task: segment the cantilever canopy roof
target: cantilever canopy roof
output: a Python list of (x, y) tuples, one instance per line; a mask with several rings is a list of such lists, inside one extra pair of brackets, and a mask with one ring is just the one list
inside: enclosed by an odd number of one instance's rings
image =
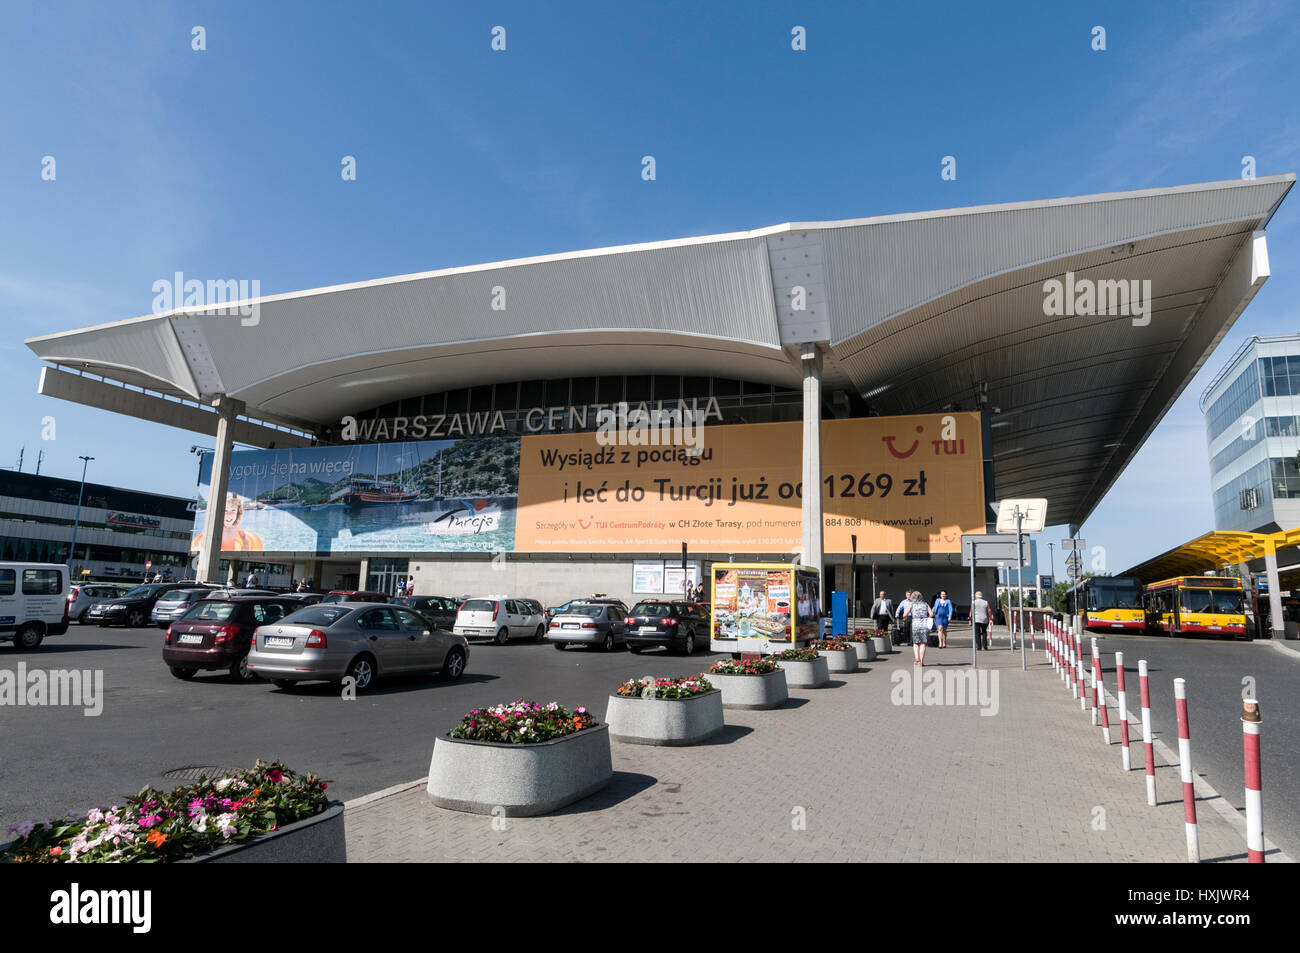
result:
[(1270, 552), (1279, 553), (1283, 550), (1300, 544), (1300, 527), (1271, 534), (1233, 531), (1212, 531), (1144, 562), (1121, 574), (1136, 577), (1144, 583), (1149, 583), (1186, 575), (1195, 575), (1260, 559)]
[[(594, 366), (635, 368), (638, 373), (718, 375), (797, 387), (801, 375), (793, 356), (802, 342), (820, 342), (825, 350), (825, 387), (853, 389), (884, 414), (993, 407), (995, 484), (1000, 495), (1049, 498), (1056, 521), (1082, 523), (1268, 276), (1262, 231), (1296, 179), (1284, 176), (831, 222), (787, 224), (755, 231), (593, 250), (451, 269), (265, 297), (256, 324), (194, 308), (32, 338), (26, 344), (48, 364), (177, 398), (208, 403), (222, 394), (246, 402), (248, 416), (309, 431), (406, 396), (528, 377), (586, 376)], [(1154, 304), (1149, 324), (1137, 327), (1129, 316), (1045, 315), (1043, 282), (1066, 274), (1097, 280), (1150, 280)], [(109, 399), (106, 389), (47, 367), (42, 391), (180, 426), (171, 402)], [(795, 286), (807, 289), (807, 310), (792, 307)], [(492, 309), (501, 288), (507, 308)]]

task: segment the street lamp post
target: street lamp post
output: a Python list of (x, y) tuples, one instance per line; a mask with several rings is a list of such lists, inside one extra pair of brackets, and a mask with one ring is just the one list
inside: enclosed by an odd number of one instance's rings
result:
[(1049, 607), (1054, 613), (1054, 590), (1055, 584), (1054, 561), (1054, 543), (1048, 542), (1049, 554), (1049, 558), (1051, 562), (1051, 570), (1052, 588), (1049, 594), (1050, 603)]
[(79, 524), (79, 518), (84, 492), (84, 487), (88, 463), (96, 458), (89, 456), (79, 456), (79, 459), (83, 460), (83, 475), (81, 481), (78, 498), (78, 502), (74, 519), (74, 524), (69, 554), (69, 565), (75, 561), (75, 547), (77, 539)]

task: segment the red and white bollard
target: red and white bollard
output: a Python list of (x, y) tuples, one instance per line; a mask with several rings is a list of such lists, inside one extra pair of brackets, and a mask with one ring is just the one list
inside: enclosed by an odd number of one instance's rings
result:
[(1125, 671), (1122, 652), (1115, 652), (1117, 675), (1117, 702), (1119, 710), (1121, 743), (1122, 765), (1124, 771), (1131, 771), (1131, 763), (1129, 741), (1128, 714), (1126, 704)]
[(1099, 724), (1098, 715), (1098, 687), (1100, 663), (1096, 638), (1092, 637), (1090, 641), (1092, 677), (1091, 706), (1091, 723), (1095, 727)]
[(1186, 695), (1186, 684), (1184, 679), (1177, 677), (1174, 681), (1175, 700), (1177, 713), (1180, 770), (1183, 792), (1188, 861), (1192, 863), (1199, 863), (1199, 842), (1195, 803), (1194, 780), (1191, 759), (1189, 723)]
[(1104, 682), (1102, 661), (1100, 652), (1094, 656), (1094, 698), (1099, 706), (1104, 743), (1108, 746), (1111, 742), (1111, 738)]
[(1260, 741), (1261, 723), (1258, 700), (1243, 700), (1242, 713), (1245, 777), (1246, 835), (1249, 863), (1264, 863), (1264, 844), (1262, 828), (1262, 791)]
[(1147, 792), (1147, 802), (1149, 806), (1156, 806), (1156, 797), (1154, 755), (1152, 738), (1148, 667), (1147, 660), (1139, 660), (1139, 674), (1142, 729), (1145, 758), (1145, 769)]
[(1081, 636), (1077, 639), (1079, 649), (1076, 660), (1076, 681), (1077, 683), (1081, 710), (1086, 711), (1087, 707), (1086, 669), (1083, 654), (1084, 645)]

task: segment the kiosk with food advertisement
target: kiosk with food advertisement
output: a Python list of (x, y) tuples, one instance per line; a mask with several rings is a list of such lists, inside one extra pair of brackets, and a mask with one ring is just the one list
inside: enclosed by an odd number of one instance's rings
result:
[(712, 568), (712, 626), (710, 649), (717, 652), (770, 654), (819, 638), (821, 609), (819, 571), (804, 566), (769, 563), (715, 563)]

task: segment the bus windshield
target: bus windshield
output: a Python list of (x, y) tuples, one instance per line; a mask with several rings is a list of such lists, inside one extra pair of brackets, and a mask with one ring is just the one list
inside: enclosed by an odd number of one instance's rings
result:
[(1238, 614), (1244, 613), (1244, 599), (1242, 591), (1232, 590), (1198, 589), (1181, 589), (1180, 594), (1180, 603), (1183, 613), (1205, 613)]
[(1142, 607), (1140, 592), (1137, 587), (1111, 588), (1090, 588), (1088, 592), (1088, 607), (1092, 610), (1102, 610), (1118, 608), (1127, 609), (1134, 609)]

